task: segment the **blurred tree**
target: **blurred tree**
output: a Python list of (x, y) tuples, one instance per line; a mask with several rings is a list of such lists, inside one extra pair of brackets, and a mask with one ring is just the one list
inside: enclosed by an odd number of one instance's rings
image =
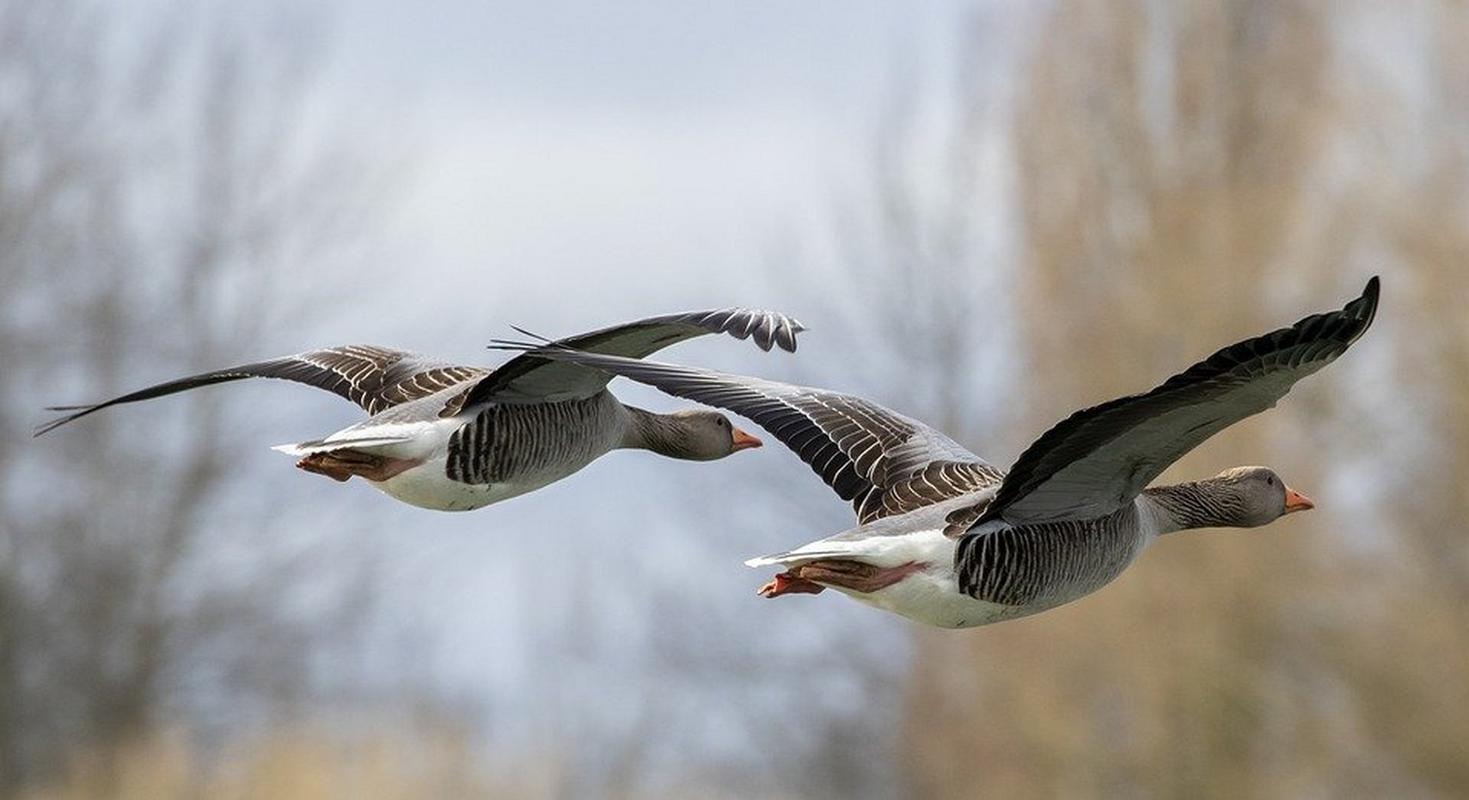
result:
[[(913, 682), (908, 741), (913, 785), (926, 796), (1182, 795), (1216, 796), (1469, 791), (1461, 744), (1469, 729), (1466, 681), (1441, 665), (1469, 661), (1469, 637), (1450, 621), (1464, 602), (1464, 455), (1465, 328), (1451, 298), (1463, 298), (1469, 246), (1465, 138), (1469, 78), (1459, 46), (1469, 12), (1462, 3), (1427, 3), (1389, 17), (1371, 4), (1219, 2), (1062, 2), (1047, 10), (1025, 61), (1013, 123), (1020, 216), (1016, 305), (1025, 368), (1019, 396), (1031, 436), (1076, 408), (1147, 387), (1214, 349), (1348, 297), (1371, 271), (1384, 270), (1389, 300), (1372, 344), (1297, 391), (1279, 410), (1236, 427), (1182, 461), (1165, 479), (1206, 476), (1227, 465), (1268, 462), (1301, 487), (1324, 486), (1322, 510), (1257, 534), (1193, 535), (1163, 542), (1114, 587), (1075, 606), (969, 634), (925, 633)], [(1391, 347), (1402, 351), (1395, 385), (1365, 382), (1374, 357)], [(1393, 84), (1372, 59), (1412, 60), (1427, 86)], [(1412, 332), (1399, 321), (1416, 301)], [(1403, 409), (1417, 406), (1424, 416), (1402, 421)], [(1402, 386), (1432, 400), (1407, 402)]]
[(250, 716), (266, 704), (287, 705), (313, 686), (317, 658), (362, 618), (361, 570), (351, 558), (334, 558), (331, 574), (304, 574), (325, 562), (309, 557), (312, 541), (298, 541), (287, 559), (273, 530), (215, 532), (202, 523), (220, 482), (242, 465), (218, 393), (203, 392), (148, 416), (102, 415), (31, 445), (28, 433), (46, 400), (109, 395), (136, 384), (157, 360), (171, 373), (213, 367), (239, 357), (240, 347), (301, 310), (283, 270), (339, 248), (364, 219), (363, 182), (372, 176), (346, 148), (326, 149), (300, 105), (308, 87), (307, 48), (283, 26), (268, 44), (212, 29), (206, 21), (181, 13), (156, 31), (130, 32), (104, 3), (13, 0), (0, 5), (0, 341), (0, 789), (0, 796), (53, 775), (77, 752), (126, 745), (156, 726), (188, 720), (210, 698), (218, 715)]

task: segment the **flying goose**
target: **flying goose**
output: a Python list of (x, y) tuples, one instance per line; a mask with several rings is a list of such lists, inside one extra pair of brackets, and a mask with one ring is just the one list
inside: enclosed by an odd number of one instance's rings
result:
[(1152, 540), (1168, 532), (1209, 527), (1257, 527), (1314, 504), (1265, 467), (1235, 467), (1203, 481), (1144, 488), (1177, 459), (1229, 425), (1273, 406), (1299, 380), (1338, 358), (1370, 326), (1378, 304), (1379, 280), (1373, 276), (1361, 296), (1338, 311), (1308, 316), (1294, 325), (1226, 347), (1146, 393), (1124, 397), (1074, 413), (1039, 437), (1005, 473), (926, 425), (861, 398), (834, 392), (693, 368), (633, 360), (556, 345), (532, 350), (536, 354), (625, 376), (671, 394), (733, 411), (754, 421), (797, 453), (857, 513), (858, 527), (789, 551), (747, 561), (751, 567), (776, 566), (783, 570), (759, 591), (765, 597), (836, 589), (860, 601), (922, 623), (951, 628), (978, 626), (1047, 610), (1089, 594), (1116, 578)]
[[(524, 353), (493, 369), (434, 362), (410, 353), (375, 346), (355, 345), (329, 348), (217, 370), (166, 382), (95, 404), (50, 408), (71, 413), (37, 427), (36, 436), (107, 407), (150, 399), (213, 384), (253, 377), (282, 378), (330, 391), (360, 406), (370, 418), (321, 439), (274, 448), (299, 458), (297, 467), (344, 482), (357, 475), (392, 497), (415, 506), (450, 511), (474, 509), (531, 491), (571, 475), (608, 451), (620, 448), (646, 449), (673, 458), (698, 461), (715, 460), (762, 443), (717, 412), (696, 409), (661, 415), (622, 404), (604, 388), (612, 377), (605, 372)], [(666, 315), (601, 329), (562, 340), (556, 344), (622, 357), (640, 358), (677, 342), (714, 332), (752, 339), (765, 352), (775, 346), (794, 353), (797, 333), (805, 329), (798, 321), (780, 313), (736, 308)]]

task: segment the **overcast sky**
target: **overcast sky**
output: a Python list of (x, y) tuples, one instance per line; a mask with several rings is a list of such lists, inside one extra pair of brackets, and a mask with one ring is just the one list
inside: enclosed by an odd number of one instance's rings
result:
[(947, 69), (963, 16), (960, 3), (813, 2), (809, 3), (515, 3), (442, 0), (414, 4), (369, 0), (337, 3), (330, 14), (331, 87), (354, 115), (380, 116), (377, 124), (398, 125), (413, 167), (385, 255), (429, 275), (483, 294), (492, 309), (514, 293), (513, 308), (526, 323), (552, 324), (588, 316), (587, 305), (564, 314), (570, 275), (578, 292), (601, 298), (602, 320), (690, 305), (770, 304), (764, 280), (749, 277), (769, 259), (775, 238), (822, 224), (831, 214), (833, 196), (856, 169), (891, 93)]

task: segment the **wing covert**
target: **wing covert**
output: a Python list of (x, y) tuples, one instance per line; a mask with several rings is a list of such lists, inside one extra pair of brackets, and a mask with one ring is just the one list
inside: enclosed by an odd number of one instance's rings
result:
[(998, 484), (1003, 473), (931, 427), (857, 396), (709, 370), (586, 352), (557, 346), (535, 350), (540, 356), (569, 362), (626, 377), (659, 389), (665, 393), (733, 411), (752, 420), (789, 447), (843, 499), (851, 502), (861, 523), (898, 514)]

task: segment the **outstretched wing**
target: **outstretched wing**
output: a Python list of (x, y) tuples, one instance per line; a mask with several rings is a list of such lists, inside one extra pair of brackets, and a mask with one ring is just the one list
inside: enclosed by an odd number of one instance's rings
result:
[(1273, 406), (1298, 381), (1334, 361), (1370, 326), (1378, 305), (1379, 279), (1371, 278), (1362, 295), (1337, 311), (1308, 316), (1291, 326), (1226, 347), (1147, 393), (1125, 397), (1077, 412), (1047, 431), (1021, 454), (977, 524), (998, 518), (1015, 525), (1101, 517), (1132, 501), (1163, 470), (1211, 436), (1238, 421)]
[(330, 391), (358, 405), (369, 414), (375, 414), (389, 407), (428, 395), (487, 374), (485, 369), (429, 361), (410, 353), (368, 345), (350, 345), (323, 349), (199, 374), (159, 384), (96, 404), (53, 407), (49, 410), (73, 412), (38, 427), (34, 435), (39, 436), (57, 427), (110, 406), (141, 401), (214, 384), (255, 377), (285, 379)]
[(533, 351), (538, 357), (550, 358), (627, 377), (674, 395), (732, 411), (751, 419), (798, 454), (841, 498), (852, 502), (860, 523), (895, 515), (998, 484), (1003, 473), (929, 426), (858, 397), (824, 390), (700, 369), (586, 352), (556, 345)]
[[(580, 350), (639, 359), (675, 343), (707, 334), (726, 333), (740, 339), (752, 338), (762, 350), (769, 351), (774, 345), (791, 353), (797, 349), (796, 334), (806, 329), (799, 321), (781, 313), (738, 308), (690, 312), (659, 316), (614, 326), (559, 340), (555, 343)], [(511, 359), (482, 380), (465, 396), (446, 410), (446, 414), (457, 413), (459, 409), (487, 402), (541, 402), (587, 397), (603, 389), (612, 377), (606, 373), (527, 352)]]

